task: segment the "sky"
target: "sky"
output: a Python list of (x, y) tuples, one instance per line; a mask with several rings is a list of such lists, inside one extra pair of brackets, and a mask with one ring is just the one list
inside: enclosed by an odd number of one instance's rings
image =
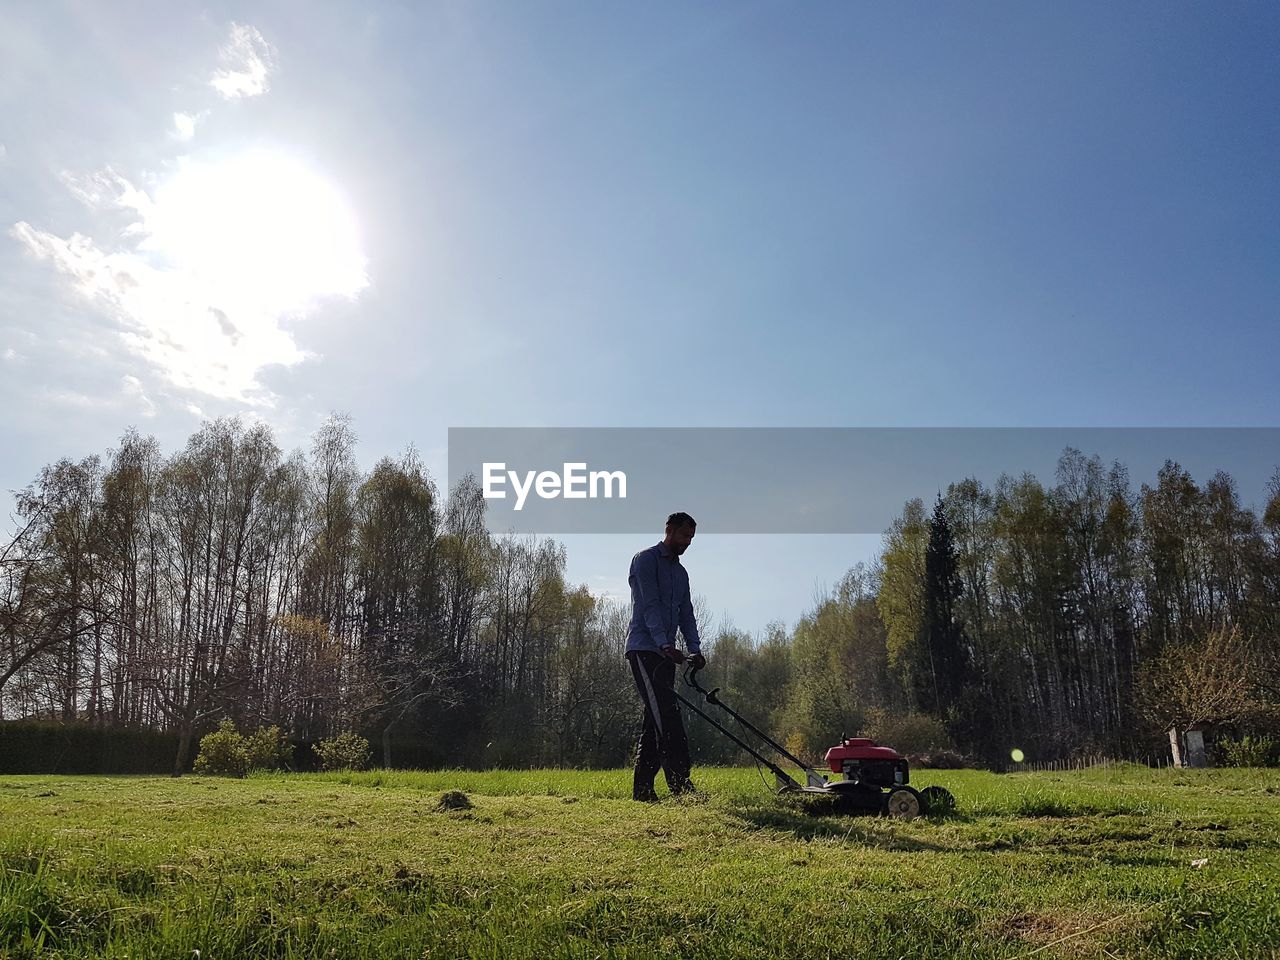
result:
[[(4, 4), (0, 23), (0, 490), (19, 489), (55, 458), (107, 452), (131, 424), (174, 451), (208, 417), (236, 414), (269, 422), (285, 450), (301, 446), (332, 411), (350, 414), (364, 467), (414, 445), (437, 478), (445, 478), (447, 428), (471, 426), (1279, 426), (1280, 278), (1280, 8), (1270, 4), (1105, 3), (841, 4), (407, 3), (102, 4), (54, 2)], [(875, 556), (876, 536), (731, 536), (703, 528), (684, 561), (717, 620), (751, 631), (794, 620), (852, 564)], [(569, 579), (620, 597), (637, 537), (566, 536)]]

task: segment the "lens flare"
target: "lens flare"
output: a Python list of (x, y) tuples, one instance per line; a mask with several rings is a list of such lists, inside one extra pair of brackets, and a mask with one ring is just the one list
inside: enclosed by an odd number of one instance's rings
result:
[(1022, 763), (1025, 758), (1024, 752), (1018, 748), (1014, 748), (1011, 752), (1011, 758), (1016, 763)]

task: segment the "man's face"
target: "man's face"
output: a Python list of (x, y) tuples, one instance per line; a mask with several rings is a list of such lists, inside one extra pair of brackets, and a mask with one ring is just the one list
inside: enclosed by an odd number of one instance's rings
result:
[(678, 556), (682, 555), (688, 548), (695, 536), (695, 527), (688, 525), (682, 525), (677, 527), (667, 526), (666, 531), (666, 542), (668, 547)]

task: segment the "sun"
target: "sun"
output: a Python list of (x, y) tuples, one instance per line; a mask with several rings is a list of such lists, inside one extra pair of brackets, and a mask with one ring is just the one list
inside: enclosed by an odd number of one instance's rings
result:
[(178, 270), (230, 314), (274, 319), (295, 312), (323, 298), (338, 296), (352, 297), (368, 284), (357, 220), (337, 185), (301, 161), (282, 152), (253, 150), (215, 161), (188, 160), (156, 188), (142, 225), (146, 235), (139, 245), (168, 268)]

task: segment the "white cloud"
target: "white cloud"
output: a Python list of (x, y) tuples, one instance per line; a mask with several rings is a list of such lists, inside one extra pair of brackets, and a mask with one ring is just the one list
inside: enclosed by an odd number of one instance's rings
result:
[(173, 114), (174, 135), (177, 140), (187, 141), (193, 138), (198, 117), (194, 115), (181, 112), (177, 112)]
[(125, 375), (122, 379), (122, 393), (127, 400), (136, 401), (140, 407), (143, 416), (148, 418), (155, 417), (157, 410), (155, 404), (146, 394), (141, 381), (134, 375)]
[(9, 232), (39, 258), (51, 261), (81, 296), (102, 306), (117, 324), (119, 334), (130, 351), (157, 365), (176, 386), (214, 396), (246, 402), (270, 402), (255, 378), (262, 367), (273, 363), (292, 365), (305, 357), (289, 335), (272, 320), (259, 326), (253, 341), (238, 349), (224, 335), (206, 305), (199, 305), (181, 272), (154, 267), (137, 251), (107, 252), (90, 239), (76, 232), (67, 240), (21, 221)]
[(172, 174), (148, 192), (111, 170), (87, 177), (63, 177), (74, 194), (94, 211), (128, 214), (129, 222), (101, 241), (77, 232), (65, 238), (20, 221), (9, 231), (31, 254), (54, 265), (78, 294), (103, 308), (129, 352), (154, 364), (169, 381), (183, 390), (235, 402), (269, 407), (275, 398), (257, 379), (264, 367), (294, 365), (309, 357), (282, 323), (299, 319), (328, 297), (354, 298), (368, 283), (354, 219), (334, 186), (304, 165), (276, 153), (251, 152), (212, 163), (181, 162)]
[(12, 362), (18, 359), (18, 353), (11, 347), (5, 349), (2, 356), (4, 361)]
[(259, 96), (269, 90), (269, 79), (274, 67), (275, 49), (266, 41), (258, 30), (252, 26), (233, 23), (229, 42), (218, 51), (223, 66), (214, 73), (209, 84), (226, 99)]
[(64, 170), (61, 177), (68, 190), (83, 204), (93, 210), (117, 208), (136, 211), (145, 219), (152, 202), (147, 194), (111, 169), (107, 168), (94, 174), (77, 175)]
[(79, 409), (91, 409), (101, 406), (101, 400), (80, 392), (69, 390), (46, 389), (42, 393), (42, 397), (45, 402), (54, 405)]
[(147, 419), (157, 416), (157, 406), (147, 394), (140, 379), (132, 374), (121, 377), (119, 391), (114, 393), (110, 391), (97, 395), (71, 389), (45, 388), (39, 394), (45, 403), (54, 406), (79, 410), (96, 410), (106, 408), (139, 414)]
[(4, 143), (0, 142), (0, 161), (4, 161), (7, 157), (7, 149)]
[[(8, 231), (31, 255), (53, 265), (74, 292), (96, 305), (120, 338), (114, 344), (94, 336), (79, 337), (65, 348), (81, 356), (89, 350), (108, 358), (127, 348), (126, 368), (147, 376), (136, 360), (146, 360), (186, 397), (160, 389), (158, 395), (203, 418), (191, 395), (262, 407), (273, 406), (276, 398), (258, 379), (266, 367), (296, 365), (311, 356), (297, 344), (292, 330), (319, 302), (332, 298), (354, 298), (369, 283), (355, 219), (335, 185), (306, 165), (281, 152), (258, 149), (204, 161), (181, 155), (166, 165), (164, 176), (139, 180), (109, 168), (92, 174), (62, 172), (63, 184), (92, 214), (83, 230), (61, 235), (21, 220)], [(275, 51), (254, 27), (233, 23), (228, 44), (219, 50), (221, 67), (209, 82), (227, 99), (258, 95), (267, 90)], [(169, 137), (189, 142), (209, 112), (174, 112)], [(157, 409), (137, 375), (125, 376), (123, 397), (151, 417)], [(9, 349), (3, 360), (24, 359)]]

